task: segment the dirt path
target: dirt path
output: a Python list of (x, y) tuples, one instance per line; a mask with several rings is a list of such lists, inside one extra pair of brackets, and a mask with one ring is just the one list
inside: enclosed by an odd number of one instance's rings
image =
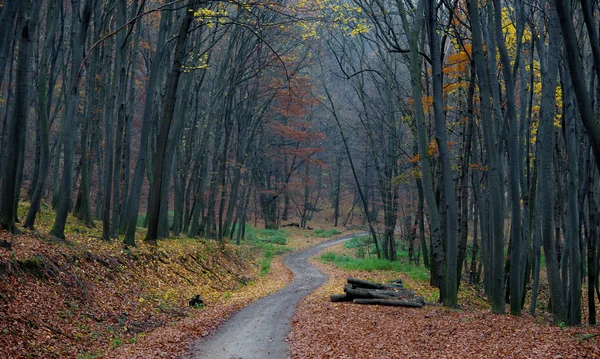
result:
[(215, 334), (199, 340), (194, 344), (192, 352), (189, 358), (198, 359), (202, 358), (221, 359), (240, 359), (287, 358), (289, 354), (286, 339), (291, 329), (290, 322), (296, 306), (301, 299), (323, 284), (327, 277), (307, 262), (308, 258), (326, 248), (363, 234), (356, 233), (339, 237), (291, 254), (285, 260), (285, 264), (294, 272), (294, 279), (292, 283), (281, 290), (250, 305), (241, 310), (224, 324)]

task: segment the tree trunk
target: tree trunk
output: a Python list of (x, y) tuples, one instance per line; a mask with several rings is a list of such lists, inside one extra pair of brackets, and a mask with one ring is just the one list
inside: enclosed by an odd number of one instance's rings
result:
[(142, 118), (142, 125), (139, 150), (130, 190), (124, 210), (124, 221), (123, 226), (125, 230), (125, 234), (124, 243), (129, 246), (135, 246), (135, 234), (137, 227), (141, 194), (146, 168), (150, 135), (153, 125), (153, 120), (154, 98), (157, 90), (157, 86), (161, 65), (165, 52), (165, 40), (170, 17), (167, 11), (161, 15), (157, 45), (150, 69)]
[[(89, 73), (87, 77), (88, 83), (88, 103), (84, 120), (83, 130), (81, 136), (81, 156), (80, 160), (81, 176), (79, 190), (73, 213), (83, 223), (89, 227), (94, 226), (91, 210), (90, 195), (90, 183), (91, 177), (90, 160), (91, 152), (89, 148), (89, 134), (92, 126), (91, 122), (97, 120), (96, 110), (97, 108), (96, 99), (98, 98), (97, 89), (97, 71), (99, 56), (99, 50), (94, 50), (88, 71)], [(94, 18), (99, 20), (100, 6), (100, 2), (96, 2), (94, 14)], [(100, 26), (96, 25), (96, 31), (94, 35), (94, 42), (98, 41), (100, 34)]]
[[(63, 143), (63, 171), (59, 190), (60, 196), (55, 222), (51, 232), (52, 235), (59, 238), (65, 238), (64, 230), (69, 210), (71, 205), (71, 201), (73, 182), (74, 143), (76, 131), (75, 120), (78, 105), (79, 95), (79, 72), (83, 58), (87, 31), (90, 23), (92, 6), (94, 0), (85, 0), (82, 10), (81, 17), (79, 11), (80, 9), (79, 0), (72, 0), (73, 11), (72, 16), (71, 51), (72, 55), (71, 74), (69, 80), (69, 89), (67, 93), (66, 106), (64, 121), (62, 125)], [(76, 23), (79, 23), (79, 32), (77, 32), (77, 28)]]
[(12, 37), (13, 24), (18, 5), (24, 1), (22, 0), (5, 0), (2, 7), (2, 14), (0, 20), (0, 84), (4, 84), (3, 80), (4, 78), (6, 64), (9, 58), (8, 53)]
[(427, 1), (426, 12), (428, 36), (431, 56), (432, 68), (433, 101), (436, 139), (439, 149), (445, 198), (446, 216), (446, 290), (444, 304), (449, 307), (457, 307), (457, 294), (460, 270), (463, 261), (458, 262), (457, 241), (457, 212), (456, 193), (450, 161), (450, 156), (448, 148), (444, 113), (443, 106), (444, 102), (443, 93), (443, 83), (440, 46), (438, 35), (437, 13), (433, 1)]
[(25, 222), (24, 227), (34, 229), (35, 220), (40, 207), (42, 197), (48, 174), (49, 164), (49, 129), (48, 118), (49, 110), (47, 93), (48, 83), (48, 64), (50, 60), (52, 46), (54, 46), (55, 34), (59, 12), (58, 4), (48, 5), (46, 24), (46, 35), (42, 57), (40, 61), (41, 68), (38, 83), (38, 114), (37, 123), (39, 139), (39, 170), (35, 188), (32, 195), (30, 205)]
[(161, 197), (164, 191), (168, 191), (168, 188), (163, 188), (163, 179), (162, 179), (167, 143), (176, 101), (177, 90), (181, 73), (182, 61), (185, 54), (185, 45), (188, 31), (193, 19), (193, 2), (187, 1), (185, 8), (185, 12), (178, 32), (172, 66), (170, 74), (167, 83), (166, 104), (161, 119), (160, 127), (158, 135), (158, 143), (157, 150), (155, 154), (154, 171), (154, 182), (150, 192), (149, 205), (150, 210), (148, 214), (149, 220), (148, 230), (145, 241), (155, 244), (158, 237), (158, 223), (161, 206)]
[[(509, 159), (509, 170), (511, 206), (511, 249), (510, 272), (510, 300), (511, 314), (516, 315), (520, 315), (521, 307), (521, 233), (521, 217), (519, 164), (520, 162), (518, 145), (518, 126), (515, 99), (513, 74), (511, 66), (511, 60), (506, 47), (502, 27), (502, 8), (499, 0), (494, 0), (495, 33), (499, 50), (504, 78), (504, 83), (506, 90), (507, 114), (507, 118), (509, 129), (508, 145)], [(517, 59), (519, 55), (522, 32), (517, 34)]]
[[(11, 232), (16, 232), (15, 220), (20, 191), (19, 178), (19, 162), (22, 165), (25, 154), (24, 147), (26, 136), (29, 107), (29, 91), (32, 45), (41, 6), (37, 0), (21, 3), (19, 9), (18, 22), (23, 24), (21, 30), (19, 38), (19, 50), (17, 60), (15, 81), (16, 85), (14, 108), (8, 126), (6, 147), (4, 151), (2, 165), (2, 180), (0, 198), (0, 227)], [(13, 6), (10, 2), (7, 6)]]
[[(552, 27), (560, 23), (564, 45), (566, 61), (568, 66), (579, 112), (590, 141), (593, 150), (597, 168), (600, 170), (600, 125), (596, 119), (589, 94), (586, 85), (584, 72), (576, 35), (571, 16), (572, 14), (569, 3), (565, 0), (554, 0), (558, 19), (552, 23)], [(588, 25), (588, 32), (593, 38), (595, 34), (595, 44), (591, 38), (596, 71), (600, 82), (600, 70), (598, 65), (600, 62), (600, 48), (598, 44), (598, 37), (593, 26), (586, 21), (586, 25)], [(589, 18), (589, 10), (585, 11), (586, 7), (584, 10), (584, 17)], [(587, 0), (582, 2), (587, 7)]]
[(330, 93), (326, 86), (324, 86), (324, 90), (325, 90), (328, 101), (331, 107), (329, 110), (332, 114), (335, 120), (341, 136), (351, 168), (352, 172), (359, 195), (361, 200), (363, 204), (363, 208), (365, 212), (365, 216), (368, 223), (370, 233), (374, 243), (376, 250), (378, 259), (381, 255), (377, 238), (377, 236), (370, 217), (368, 213), (368, 204), (361, 186), (354, 164), (351, 154), (350, 149), (339, 118), (335, 109), (333, 101)]
[(542, 70), (542, 96), (540, 121), (538, 137), (539, 153), (539, 175), (538, 190), (540, 198), (541, 231), (547, 271), (551, 294), (553, 321), (557, 324), (565, 321), (566, 315), (564, 300), (561, 288), (561, 280), (557, 258), (553, 224), (554, 192), (552, 183), (554, 178), (552, 167), (553, 162), (554, 144), (553, 128), (554, 120), (555, 99), (560, 47), (559, 29), (556, 25), (556, 11), (551, 11), (551, 20), (548, 25), (549, 29), (548, 37), (549, 41), (547, 50), (540, 40), (540, 53), (546, 61), (545, 65), (541, 60)]
[(491, 224), (492, 234), (490, 244), (491, 259), (490, 280), (486, 277), (486, 282), (489, 282), (492, 296), (492, 312), (501, 314), (505, 313), (504, 292), (504, 270), (503, 266), (504, 256), (504, 220), (501, 175), (498, 153), (496, 144), (497, 136), (496, 125), (493, 121), (491, 99), (491, 87), (483, 51), (483, 40), (481, 35), (479, 9), (476, 2), (471, 0), (468, 4), (473, 41), (473, 55), (476, 67), (481, 100), (481, 108), (480, 117), (482, 121), (483, 135), (488, 167), (487, 176), (488, 188), (491, 211)]
[[(568, 176), (567, 205), (567, 231), (565, 242), (569, 242), (570, 274), (569, 278), (570, 286), (569, 296), (568, 321), (568, 325), (576, 325), (581, 324), (581, 283), (582, 279), (580, 263), (581, 262), (580, 243), (579, 220), (578, 196), (579, 192), (578, 172), (578, 157), (579, 138), (576, 127), (576, 113), (572, 90), (571, 80), (567, 69), (565, 67), (563, 84), (564, 88), (563, 94), (566, 113), (566, 131)], [(563, 281), (568, 280), (564, 276)]]
[[(418, 41), (421, 23), (423, 16), (423, 1), (418, 1), (412, 31), (406, 17), (406, 13), (403, 2), (397, 2), (402, 19), (402, 24), (405, 32), (409, 38), (410, 58), (411, 87), (414, 104), (416, 127), (420, 160), (421, 172), (426, 202), (428, 209), (432, 240), (432, 252), (435, 263), (435, 273), (432, 273), (432, 278), (435, 286), (439, 288), (440, 294), (440, 301), (446, 303), (446, 286), (444, 274), (445, 260), (442, 234), (440, 229), (441, 225), (437, 204), (435, 200), (432, 176), (432, 170), (428, 152), (428, 144), (426, 132), (422, 96), (421, 69), (420, 56), (418, 48)], [(449, 304), (453, 305), (454, 301), (451, 297)]]

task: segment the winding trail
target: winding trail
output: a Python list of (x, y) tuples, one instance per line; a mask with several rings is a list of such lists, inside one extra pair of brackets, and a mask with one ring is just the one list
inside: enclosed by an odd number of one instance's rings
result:
[(309, 258), (328, 247), (365, 234), (366, 233), (356, 233), (332, 239), (315, 246), (290, 254), (285, 258), (284, 263), (294, 274), (294, 280), (287, 286), (275, 293), (263, 298), (244, 308), (227, 321), (216, 333), (206, 338), (199, 339), (194, 345), (190, 358), (195, 359), (262, 359), (266, 358), (283, 359), (288, 357), (288, 345), (285, 340), (291, 329), (291, 320), (297, 303), (304, 297), (326, 282), (327, 276), (308, 263)]

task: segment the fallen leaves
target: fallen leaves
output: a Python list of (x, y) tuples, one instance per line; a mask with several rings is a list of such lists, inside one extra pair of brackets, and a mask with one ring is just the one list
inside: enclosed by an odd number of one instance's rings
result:
[[(441, 307), (425, 307), (421, 309), (367, 306), (357, 306), (350, 303), (329, 303), (329, 295), (339, 290), (349, 275), (374, 281), (382, 281), (399, 277), (398, 273), (367, 273), (342, 271), (313, 259), (313, 265), (330, 275), (329, 281), (325, 285), (303, 300), (296, 309), (289, 340), (293, 358), (309, 359), (314, 358), (358, 359), (369, 358), (571, 358), (600, 358), (600, 347), (595, 335), (600, 335), (600, 328), (586, 326), (563, 329), (543, 323), (528, 315), (521, 317), (491, 314), (489, 309), (480, 309), (478, 299), (463, 293), (473, 303), (461, 310), (452, 310)], [(401, 277), (409, 287), (411, 280), (405, 276)], [(422, 294), (414, 282), (411, 288)], [(581, 341), (582, 336), (591, 338)]]
[(120, 347), (108, 353), (107, 357), (116, 359), (179, 358), (188, 352), (191, 344), (197, 339), (208, 335), (235, 312), (255, 300), (272, 293), (283, 287), (292, 280), (293, 274), (284, 266), (281, 258), (277, 258), (273, 261), (270, 274), (260, 278), (252, 285), (234, 292), (190, 317), (155, 329), (147, 334), (134, 345), (128, 345)]
[[(30, 231), (25, 231), (17, 236), (0, 231), (0, 238), (11, 241), (12, 249), (0, 248), (0, 358), (131, 358), (130, 348), (142, 358), (163, 357), (174, 358), (183, 353), (185, 346), (197, 337), (206, 335), (234, 311), (256, 299), (281, 288), (293, 278), (278, 258), (274, 260), (270, 275), (258, 277), (259, 268), (254, 262), (253, 251), (231, 245), (221, 245), (214, 241), (192, 240), (168, 240), (159, 242), (159, 247), (143, 246), (124, 251), (119, 243), (104, 243), (96, 238), (71, 235), (69, 241), (57, 241)], [(207, 304), (206, 309), (200, 310), (188, 306), (189, 298), (200, 293)]]

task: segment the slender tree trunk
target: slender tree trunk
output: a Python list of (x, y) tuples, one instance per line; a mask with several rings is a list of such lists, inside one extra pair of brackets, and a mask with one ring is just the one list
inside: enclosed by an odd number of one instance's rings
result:
[(491, 212), (491, 225), (492, 233), (489, 250), (492, 254), (489, 280), (492, 297), (492, 312), (501, 314), (505, 314), (504, 289), (504, 270), (503, 266), (504, 256), (504, 222), (501, 174), (496, 143), (497, 137), (496, 124), (493, 120), (492, 113), (490, 82), (483, 51), (483, 40), (481, 34), (479, 10), (475, 1), (471, 0), (468, 3), (473, 42), (473, 55), (476, 67), (481, 100), (481, 107), (480, 116), (482, 124), (488, 168), (487, 175)]
[[(598, 214), (598, 208), (597, 208), (594, 196), (594, 185), (590, 185), (588, 191), (588, 217), (589, 225), (587, 241), (588, 282), (588, 291), (587, 295), (588, 303), (588, 309), (590, 314), (589, 321), (590, 324), (596, 324), (596, 307), (594, 290), (598, 287), (598, 258), (597, 253), (598, 241), (598, 229), (596, 225)], [(593, 171), (590, 171), (589, 177), (593, 177)], [(593, 178), (591, 178), (589, 183), (593, 184)]]
[(362, 201), (366, 219), (368, 223), (370, 233), (374, 242), (378, 258), (380, 258), (381, 254), (379, 246), (377, 239), (377, 235), (368, 212), (368, 204), (366, 199), (355, 169), (354, 162), (351, 155), (349, 146), (341, 124), (340, 120), (337, 115), (331, 95), (329, 91), (325, 85), (323, 90), (325, 90), (328, 101), (331, 107), (329, 110), (332, 114), (335, 120), (338, 127), (351, 168), (352, 172), (359, 194), (361, 201)]
[(416, 183), (418, 191), (418, 205), (417, 214), (419, 225), (419, 240), (422, 248), (423, 258), (424, 264), (426, 268), (430, 268), (429, 252), (426, 241), (425, 236), (425, 227), (424, 218), (425, 220), (424, 211), (424, 197), (421, 179), (417, 178)]
[(6, 147), (3, 154), (2, 169), (2, 180), (0, 198), (0, 227), (11, 232), (16, 232), (15, 219), (20, 190), (19, 169), (21, 162), (21, 167), (25, 156), (24, 149), (26, 136), (29, 107), (29, 88), (32, 46), (41, 7), (38, 0), (22, 2), (19, 7), (18, 23), (23, 24), (20, 30), (18, 55), (17, 60), (15, 81), (16, 85), (14, 108), (8, 126)]
[(51, 56), (52, 46), (54, 46), (55, 34), (59, 12), (59, 7), (56, 3), (48, 6), (46, 24), (46, 35), (42, 57), (40, 61), (41, 65), (38, 84), (38, 116), (37, 123), (39, 139), (39, 160), (40, 166), (35, 188), (32, 195), (29, 208), (24, 226), (26, 228), (34, 229), (35, 220), (40, 207), (42, 197), (48, 174), (49, 164), (49, 129), (48, 118), (49, 110), (47, 93), (48, 83), (48, 64)]
[(113, 125), (114, 109), (119, 85), (118, 77), (121, 57), (117, 55), (120, 42), (118, 36), (115, 46), (115, 59), (109, 93), (107, 94), (108, 100), (105, 107), (104, 126), (104, 134), (105, 138), (104, 145), (104, 175), (103, 212), (102, 216), (103, 228), (103, 234), (102, 236), (104, 241), (110, 241), (111, 237), (111, 203), (113, 186), (114, 166), (114, 130)]
[(169, 25), (170, 17), (167, 13), (163, 13), (160, 20), (158, 39), (156, 51), (153, 57), (149, 75), (142, 119), (142, 125), (139, 150), (130, 190), (124, 210), (124, 216), (125, 220), (123, 224), (125, 231), (124, 243), (129, 246), (135, 246), (135, 234), (137, 227), (137, 223), (142, 189), (148, 154), (150, 132), (153, 126), (153, 120), (154, 98), (157, 90), (157, 86), (161, 65), (165, 52), (165, 40)]
[[(568, 202), (567, 219), (567, 231), (566, 240), (569, 244), (570, 256), (570, 274), (569, 278), (570, 284), (568, 316), (568, 325), (574, 325), (581, 324), (581, 280), (582, 280), (580, 263), (581, 259), (580, 246), (579, 217), (578, 196), (579, 192), (578, 169), (578, 137), (576, 126), (576, 113), (571, 84), (571, 80), (567, 68), (564, 72), (564, 90), (563, 94), (565, 101), (567, 134), (566, 138), (567, 144), (568, 185), (567, 198)], [(562, 279), (566, 281), (567, 277)]]
[[(520, 315), (521, 307), (521, 269), (521, 217), (519, 164), (520, 160), (518, 146), (518, 133), (517, 114), (515, 102), (514, 85), (513, 74), (510, 62), (511, 62), (505, 43), (502, 28), (502, 8), (499, 0), (494, 0), (494, 9), (496, 41), (498, 45), (504, 78), (504, 83), (506, 90), (506, 101), (508, 105), (507, 116), (509, 128), (508, 147), (509, 151), (509, 169), (511, 205), (511, 249), (510, 272), (510, 300), (511, 314), (516, 315)], [(517, 37), (517, 43), (520, 44), (521, 39)]]
[(427, 1), (426, 11), (427, 25), (433, 76), (432, 80), (433, 88), (433, 100), (436, 139), (440, 156), (445, 203), (441, 204), (446, 206), (446, 267), (445, 271), (446, 279), (444, 299), (444, 304), (449, 307), (456, 307), (458, 286), (461, 264), (458, 260), (457, 243), (457, 224), (458, 220), (456, 194), (450, 160), (443, 108), (443, 84), (440, 46), (438, 37), (437, 14), (433, 1)]
[[(556, 26), (558, 22), (562, 30), (562, 34), (566, 58), (576, 98), (577, 106), (593, 150), (597, 168), (600, 170), (600, 126), (594, 114), (590, 97), (586, 85), (584, 72), (576, 35), (572, 20), (572, 13), (568, 0), (554, 0), (558, 19), (552, 23), (552, 27)], [(595, 38), (595, 44), (593, 38), (590, 42), (592, 47), (598, 79), (600, 82), (600, 70), (598, 65), (600, 62), (600, 46), (598, 43), (598, 37), (593, 26), (586, 21), (590, 35)], [(587, 7), (587, 0), (581, 0), (584, 5), (584, 17), (589, 18), (589, 11), (586, 11)]]
[(186, 4), (185, 11), (177, 37), (171, 70), (167, 83), (166, 104), (161, 119), (160, 127), (158, 135), (158, 146), (155, 154), (154, 171), (155, 179), (150, 194), (149, 203), (149, 223), (148, 230), (145, 241), (155, 244), (158, 237), (158, 223), (161, 206), (160, 198), (168, 188), (163, 188), (163, 179), (162, 179), (167, 142), (171, 125), (173, 114), (175, 107), (177, 91), (182, 68), (182, 61), (185, 54), (185, 45), (188, 31), (193, 19), (193, 2), (189, 1)]
[[(80, 160), (81, 174), (80, 185), (75, 207), (73, 213), (83, 223), (89, 227), (94, 226), (91, 209), (90, 196), (90, 182), (91, 178), (90, 159), (91, 152), (89, 148), (89, 134), (92, 127), (92, 120), (96, 119), (97, 105), (96, 101), (97, 97), (97, 71), (99, 56), (99, 50), (94, 50), (88, 71), (89, 75), (87, 76), (88, 84), (88, 105), (86, 109), (83, 130), (81, 136), (81, 156)], [(100, 2), (95, 3), (94, 17), (95, 21), (99, 21), (100, 17)], [(96, 24), (96, 29), (94, 36), (94, 42), (99, 40), (100, 32), (100, 25)]]
[(12, 39), (13, 28), (13, 24), (18, 4), (24, 0), (5, 0), (2, 7), (2, 14), (0, 20), (0, 84), (4, 84), (3, 80), (4, 78), (6, 64), (11, 57), (8, 56), (10, 44)]
[(440, 292), (440, 301), (449, 305), (453, 305), (454, 301), (451, 297), (450, 302), (446, 303), (446, 286), (444, 274), (445, 261), (441, 228), (441, 223), (437, 204), (435, 200), (431, 165), (429, 156), (422, 97), (421, 69), (420, 58), (418, 47), (418, 41), (421, 23), (423, 18), (423, 1), (418, 2), (414, 19), (412, 31), (406, 16), (406, 10), (402, 1), (397, 1), (397, 5), (399, 9), (402, 19), (402, 26), (409, 39), (410, 55), (410, 67), (412, 96), (414, 101), (414, 107), (418, 144), (420, 159), (421, 173), (425, 198), (428, 209), (430, 226), (431, 230), (433, 260), (435, 261), (435, 273), (432, 272), (432, 279), (436, 287), (438, 287)]
[(553, 131), (555, 102), (560, 46), (559, 29), (556, 25), (556, 11), (551, 11), (548, 37), (549, 41), (547, 50), (540, 40), (540, 54), (546, 63), (542, 65), (542, 97), (540, 121), (538, 134), (539, 156), (539, 175), (538, 190), (540, 198), (541, 232), (546, 262), (546, 266), (550, 288), (552, 305), (553, 321), (557, 324), (565, 321), (566, 314), (558, 263), (557, 258), (553, 224), (554, 193), (553, 184), (554, 175), (552, 170), (554, 147), (554, 140)]
[[(94, 0), (84, 0), (82, 11), (80, 16), (80, 5), (79, 0), (72, 0), (72, 5), (73, 9), (72, 18), (71, 50), (72, 54), (71, 74), (69, 80), (69, 91), (67, 92), (66, 113), (62, 126), (63, 140), (63, 172), (59, 190), (60, 196), (55, 222), (50, 234), (60, 238), (65, 238), (64, 230), (69, 210), (71, 205), (71, 201), (73, 182), (73, 173), (75, 129), (75, 119), (77, 111), (79, 96), (79, 72), (83, 58), (87, 31), (90, 23), (92, 6)], [(79, 32), (77, 32), (77, 28), (76, 23), (79, 23)]]
[(334, 211), (334, 227), (337, 227), (340, 214), (340, 207), (341, 185), (342, 159), (336, 155), (336, 163), (334, 189), (334, 199), (333, 203)]

